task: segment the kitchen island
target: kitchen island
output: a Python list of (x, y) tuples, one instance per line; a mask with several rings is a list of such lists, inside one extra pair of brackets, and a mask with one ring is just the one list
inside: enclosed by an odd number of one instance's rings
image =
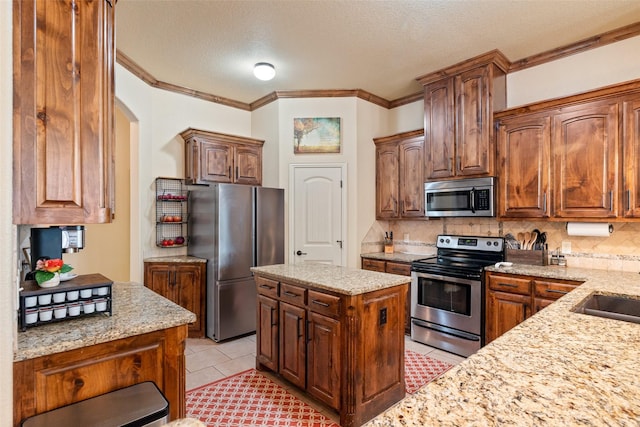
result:
[(254, 267), (258, 297), (257, 320), (257, 348), (256, 365), (259, 370), (271, 370), (310, 395), (339, 412), (341, 427), (359, 426), (401, 399), (405, 396), (404, 369), (404, 329), (405, 301), (410, 277), (322, 264), (297, 264)]
[(137, 283), (114, 283), (112, 287), (112, 316), (98, 315), (33, 327), (17, 334), (17, 347), (14, 353), (14, 425), (18, 426), (24, 418), (121, 388), (146, 381), (154, 381), (170, 403), (170, 418), (175, 419), (185, 416), (185, 371), (184, 348), (188, 323), (195, 321), (195, 315)]
[(585, 281), (582, 285), (503, 335), (439, 378), (367, 423), (367, 427), (396, 426), (484, 426), (507, 425), (517, 426), (606, 425), (637, 426), (640, 422), (640, 379), (637, 360), (640, 349), (640, 324), (631, 323), (576, 313), (571, 311), (591, 294), (622, 294), (640, 300), (640, 274), (558, 267), (536, 267), (515, 264), (511, 269), (488, 267), (489, 271), (568, 280)]

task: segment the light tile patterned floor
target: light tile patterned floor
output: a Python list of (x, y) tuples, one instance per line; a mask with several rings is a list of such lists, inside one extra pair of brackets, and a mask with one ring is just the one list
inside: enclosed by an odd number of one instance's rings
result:
[[(186, 381), (186, 391), (255, 367), (256, 343), (256, 336), (254, 334), (226, 342), (217, 343), (209, 339), (188, 339), (185, 352), (187, 372)], [(405, 348), (422, 354), (426, 354), (433, 358), (456, 365), (465, 358), (436, 349), (413, 341), (406, 335), (405, 340)], [(280, 384), (302, 400), (308, 403), (335, 421), (340, 421), (336, 413), (304, 395), (294, 387), (268, 372), (262, 372), (276, 382)]]

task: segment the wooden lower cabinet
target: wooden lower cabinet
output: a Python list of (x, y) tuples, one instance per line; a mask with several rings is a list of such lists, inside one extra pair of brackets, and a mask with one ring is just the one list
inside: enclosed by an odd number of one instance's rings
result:
[(279, 311), (280, 315), (279, 331), (280, 337), (279, 342), (280, 352), (279, 367), (278, 371), (282, 377), (297, 386), (303, 388), (306, 386), (306, 336), (305, 332), (306, 324), (306, 312), (305, 308), (297, 307), (280, 301)]
[[(361, 259), (361, 269), (376, 271), (407, 276), (411, 276), (411, 263), (406, 263), (394, 261), (387, 261), (363, 257)], [(407, 285), (407, 294), (405, 306), (405, 334), (409, 335), (411, 334), (410, 289), (410, 285)]]
[(536, 277), (488, 272), (486, 276), (486, 301), (485, 340), (487, 344), (519, 324), (537, 312), (549, 305), (562, 296), (579, 286), (581, 282), (576, 281), (548, 279)]
[(486, 333), (486, 341), (487, 343), (495, 339), (522, 322), (531, 315), (531, 297), (527, 295), (522, 295), (491, 291), (488, 293), (487, 304)]
[(144, 262), (144, 282), (145, 286), (182, 307), (196, 314), (196, 321), (188, 326), (189, 338), (204, 338), (206, 323), (205, 319), (206, 277), (206, 263), (199, 262), (191, 263), (184, 262), (166, 263)]
[(175, 327), (81, 348), (18, 362), (13, 364), (14, 390), (14, 426), (19, 426), (24, 419), (54, 409), (146, 381), (154, 381), (169, 402), (171, 419), (183, 418), (185, 414), (185, 359), (184, 354), (187, 331), (186, 325)]
[(404, 307), (406, 295), (406, 284), (359, 295), (343, 295), (317, 288), (295, 285), (255, 275), (258, 294), (257, 315), (257, 348), (256, 365), (259, 370), (267, 369), (273, 371), (313, 397), (339, 412), (341, 427), (360, 426), (404, 397)]
[(307, 373), (308, 382), (306, 390), (315, 397), (334, 408), (340, 408), (340, 398), (341, 360), (340, 356), (341, 340), (341, 326), (339, 320), (312, 312), (309, 314), (308, 361), (309, 369)]

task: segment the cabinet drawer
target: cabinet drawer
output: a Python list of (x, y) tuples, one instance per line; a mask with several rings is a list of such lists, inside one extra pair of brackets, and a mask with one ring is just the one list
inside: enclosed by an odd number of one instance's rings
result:
[(281, 283), (280, 294), (280, 300), (301, 307), (305, 305), (306, 298), (306, 294), (307, 290), (304, 288), (285, 283)]
[(383, 272), (385, 272), (385, 261), (379, 260), (370, 259), (366, 258), (362, 258), (362, 269)]
[(529, 279), (502, 276), (490, 275), (489, 278), (489, 287), (491, 290), (524, 295), (531, 295), (531, 280)]
[(311, 311), (326, 315), (332, 317), (338, 317), (340, 314), (340, 297), (326, 294), (311, 290), (309, 290), (308, 301), (308, 306)]
[(264, 295), (274, 297), (278, 297), (278, 282), (274, 280), (265, 278), (260, 276), (255, 276), (256, 285), (258, 293)]
[(549, 281), (535, 280), (534, 283), (535, 291), (535, 295), (547, 299), (557, 299), (568, 293), (581, 284), (577, 282), (561, 282)]
[(411, 276), (411, 265), (402, 263), (392, 262), (386, 262), (386, 272), (388, 273), (407, 276)]

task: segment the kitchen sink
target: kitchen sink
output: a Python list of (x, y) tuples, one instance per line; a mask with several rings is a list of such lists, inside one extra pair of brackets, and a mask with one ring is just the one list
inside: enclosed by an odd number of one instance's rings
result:
[(576, 306), (572, 311), (579, 313), (601, 317), (626, 321), (640, 324), (640, 299), (635, 299), (629, 296), (621, 295), (610, 295), (592, 294)]

